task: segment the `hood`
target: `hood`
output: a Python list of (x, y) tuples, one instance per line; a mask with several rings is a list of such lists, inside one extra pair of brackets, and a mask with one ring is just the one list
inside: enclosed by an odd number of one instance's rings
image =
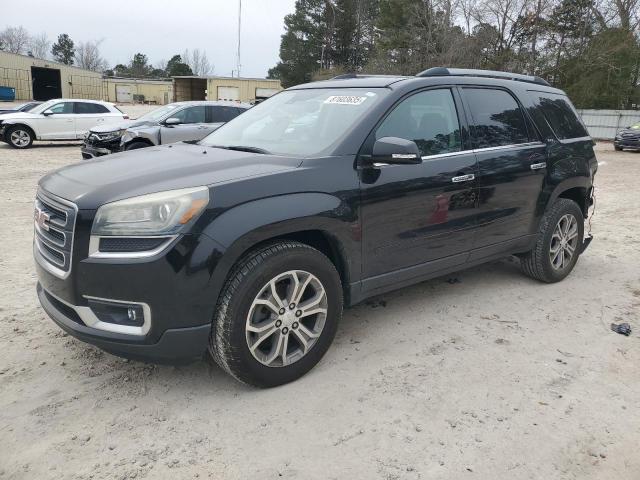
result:
[(126, 129), (144, 125), (147, 126), (156, 124), (156, 122), (143, 121), (135, 120), (123, 120), (122, 122), (114, 124), (103, 125), (95, 126), (90, 129), (90, 132), (97, 133), (106, 133)]
[[(626, 134), (632, 134), (635, 136), (640, 136), (640, 128), (628, 127), (621, 130), (617, 133), (617, 135)], [(0, 118), (1, 120), (1, 115)]]
[(25, 119), (30, 119), (41, 118), (41, 115), (27, 112), (14, 112), (12, 113), (1, 113), (0, 116), (0, 120)]
[(38, 185), (48, 192), (75, 203), (79, 209), (94, 209), (105, 203), (144, 194), (162, 191), (228, 182), (246, 177), (267, 175), (280, 171), (297, 168), (302, 162), (297, 158), (267, 155), (227, 150), (199, 145), (179, 143), (160, 147), (152, 147), (109, 155), (62, 168), (51, 173), (41, 179)]

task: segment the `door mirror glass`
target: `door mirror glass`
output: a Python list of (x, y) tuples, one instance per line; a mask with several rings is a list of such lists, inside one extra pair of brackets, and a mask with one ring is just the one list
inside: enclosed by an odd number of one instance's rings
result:
[(174, 117), (171, 117), (164, 121), (165, 125), (170, 126), (179, 125), (181, 122), (182, 121), (178, 118)]
[(418, 146), (414, 141), (396, 137), (385, 137), (377, 139), (373, 147), (372, 160), (375, 163), (402, 164), (420, 164), (422, 160)]
[(50, 116), (54, 114), (54, 112), (50, 109), (48, 109), (41, 113), (45, 116)]

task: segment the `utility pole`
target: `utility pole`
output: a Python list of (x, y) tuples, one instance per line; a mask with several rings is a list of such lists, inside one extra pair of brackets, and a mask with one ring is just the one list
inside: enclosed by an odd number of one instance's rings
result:
[(237, 51), (237, 76), (240, 77), (241, 63), (241, 24), (242, 4), (242, 0), (239, 0), (238, 21), (238, 28)]

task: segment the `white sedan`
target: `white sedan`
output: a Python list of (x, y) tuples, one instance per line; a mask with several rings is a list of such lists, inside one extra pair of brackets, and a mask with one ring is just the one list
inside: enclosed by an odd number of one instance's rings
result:
[(0, 114), (0, 139), (15, 148), (22, 149), (30, 147), (34, 140), (69, 140), (82, 139), (92, 127), (113, 124), (118, 124), (129, 117), (119, 110), (114, 104), (106, 102), (80, 99), (54, 99), (46, 102), (28, 112), (23, 112)]

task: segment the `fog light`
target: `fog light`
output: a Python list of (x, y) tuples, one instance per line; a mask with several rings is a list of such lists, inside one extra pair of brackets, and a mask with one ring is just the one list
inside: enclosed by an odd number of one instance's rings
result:
[(88, 305), (99, 320), (106, 323), (130, 326), (142, 326), (144, 323), (144, 315), (143, 306), (136, 304), (131, 304), (115, 302), (111, 302), (107, 300), (101, 300), (89, 299)]

